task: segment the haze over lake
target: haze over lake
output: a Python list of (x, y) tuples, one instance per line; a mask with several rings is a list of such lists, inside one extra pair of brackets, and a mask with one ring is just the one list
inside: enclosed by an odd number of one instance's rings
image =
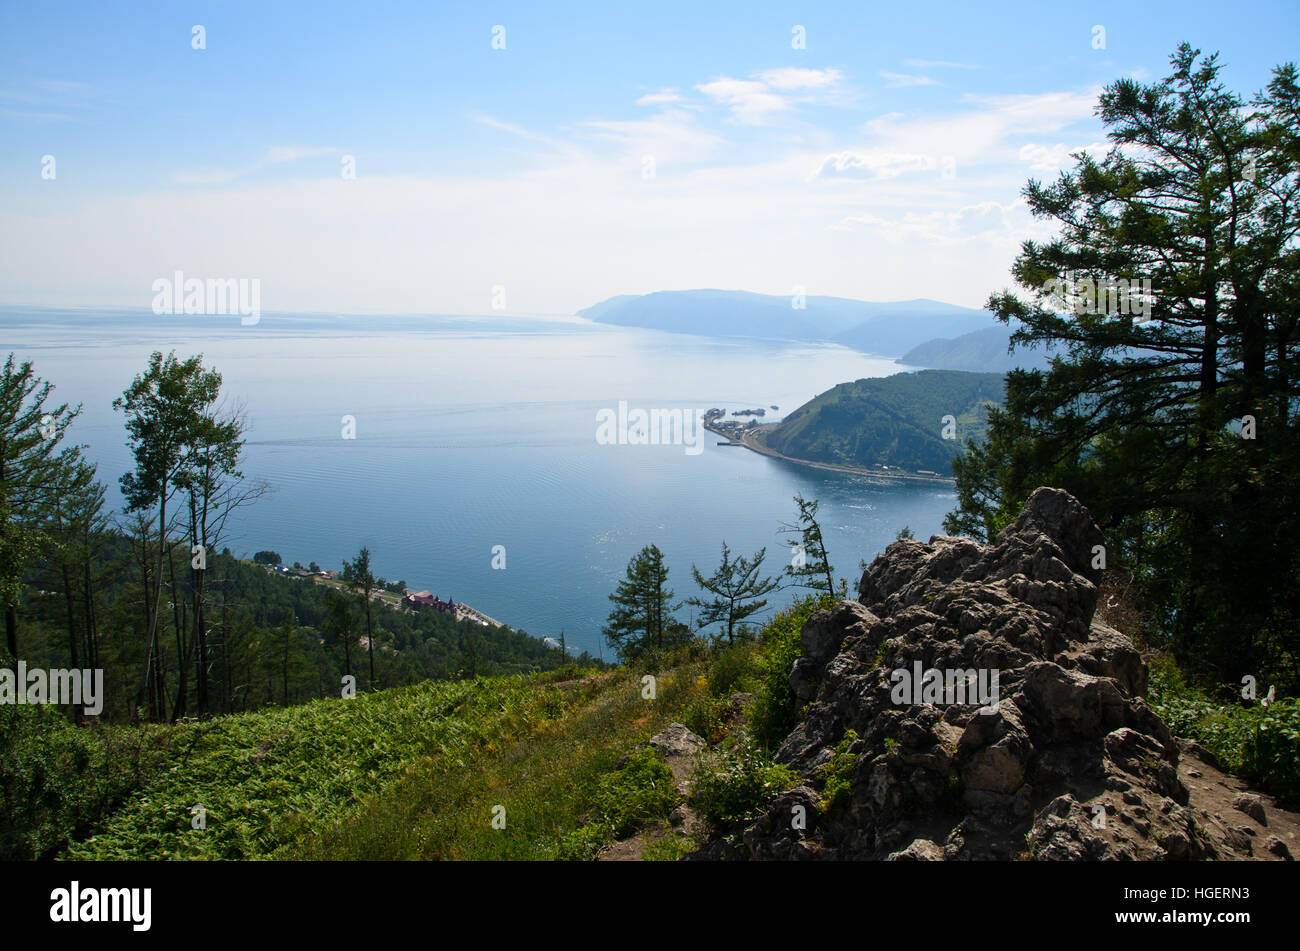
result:
[[(53, 401), (85, 404), (67, 439), (85, 445), (118, 507), (117, 480), (133, 466), (122, 423), (111, 405), (155, 350), (197, 353), (222, 373), (226, 399), (245, 405), (250, 426), (243, 470), (247, 478), (269, 482), (273, 492), (234, 516), (225, 545), (245, 558), (261, 548), (336, 570), (363, 545), (370, 547), (377, 575), (467, 603), (492, 617), (541, 637), (565, 633), (568, 645), (613, 657), (599, 636), (613, 590), (633, 554), (650, 542), (664, 550), (677, 600), (696, 594), (690, 563), (711, 574), (723, 539), (740, 555), (766, 545), (771, 575), (788, 563), (788, 544), (778, 530), (795, 519), (794, 494), (822, 501), (821, 519), (835, 573), (855, 586), (861, 560), (870, 561), (907, 524), (920, 539), (938, 532), (956, 497), (948, 485), (902, 482), (808, 468), (717, 445), (717, 437), (702, 433), (703, 452), (690, 455), (682, 445), (599, 445), (596, 414), (624, 402), (642, 409), (766, 408), (771, 421), (840, 382), (901, 372), (899, 364), (837, 346), (697, 337), (567, 320), (412, 317), (263, 316), (255, 326), (241, 326), (238, 317), (159, 316), (149, 313), (0, 308), (0, 345), (56, 386)], [(494, 545), (506, 546), (506, 570), (491, 568)], [(356, 439), (342, 439), (343, 416), (355, 417)], [(772, 607), (792, 596), (781, 591)]]

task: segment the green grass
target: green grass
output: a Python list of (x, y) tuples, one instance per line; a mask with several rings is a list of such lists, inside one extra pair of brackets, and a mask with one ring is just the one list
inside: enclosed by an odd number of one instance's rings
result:
[(1256, 702), (1218, 701), (1203, 689), (1188, 683), (1172, 660), (1166, 654), (1149, 657), (1148, 701), (1176, 735), (1197, 742), (1216, 757), (1226, 770), (1257, 783), (1267, 791), (1289, 801), (1300, 801), (1300, 701), (1293, 699), (1277, 701), (1266, 707)]
[[(518, 722), (510, 709), (470, 764), (442, 753), (430, 754), (414, 764), (404, 775), (335, 826), (300, 839), (276, 857), (347, 859), (472, 859), (541, 860), (590, 857), (617, 832), (628, 832), (642, 820), (669, 809), (661, 774), (652, 770), (638, 776), (625, 773), (621, 778), (624, 790), (636, 789), (641, 799), (621, 817), (612, 811), (608, 788), (622, 755), (672, 722), (698, 690), (698, 668), (690, 666), (663, 673), (655, 701), (642, 700), (640, 680), (626, 670), (607, 675), (569, 702), (559, 716), (530, 725)], [(494, 806), (504, 806), (505, 827), (496, 829), (491, 822)]]
[[(5, 858), (142, 859), (580, 859), (647, 824), (661, 824), (678, 800), (670, 770), (649, 751), (634, 752), (636, 745), (681, 717), (685, 707), (706, 693), (700, 664), (689, 664), (659, 675), (657, 698), (643, 699), (640, 675), (627, 670), (601, 673), (574, 670), (469, 681), (430, 682), (363, 695), (173, 726), (76, 728), (48, 707), (0, 708), (0, 804)], [(496, 806), (504, 808), (504, 828), (493, 827)], [(204, 828), (194, 828), (195, 807), (203, 807)], [(566, 674), (572, 679), (560, 688), (553, 683)]]
[[(435, 682), (171, 726), (73, 727), (57, 710), (35, 707), (0, 707), (0, 858), (150, 859), (517, 859), (590, 859), (611, 842), (641, 832), (666, 835), (646, 847), (646, 859), (674, 859), (694, 846), (688, 838), (670, 832), (666, 819), (679, 802), (669, 767), (639, 744), (675, 721), (685, 723), (716, 747), (697, 773), (691, 805), (723, 832), (741, 827), (797, 778), (770, 760), (799, 713), (788, 687), (788, 670), (800, 653), (800, 630), (808, 615), (829, 601), (808, 596), (776, 615), (756, 641), (664, 658), (655, 700), (643, 699), (640, 668), (591, 671), (571, 666), (549, 673)], [(825, 783), (832, 800), (852, 776), (846, 748)], [(737, 692), (752, 695), (743, 710), (730, 700)], [(196, 806), (204, 811), (205, 827), (193, 828)]]
[(809, 594), (778, 613), (765, 627), (759, 637), (757, 649), (752, 659), (754, 669), (752, 676), (758, 684), (750, 712), (751, 732), (763, 750), (774, 751), (785, 738), (796, 723), (799, 711), (789, 685), (789, 674), (794, 662), (802, 656), (801, 629), (808, 617), (817, 610), (831, 607), (836, 600), (828, 596)]
[[(288, 708), (220, 718), (205, 724), (183, 724), (169, 729), (168, 760), (98, 832), (67, 850), (74, 859), (247, 859), (269, 857), (295, 839), (333, 825), (433, 749), (465, 760), (495, 724), (513, 709), (525, 718), (545, 716), (546, 710), (521, 703), (524, 694), (535, 692), (530, 675), (488, 680), (427, 683), (359, 696), (354, 700), (328, 699)], [(192, 828), (195, 807), (203, 807), (205, 828)]]

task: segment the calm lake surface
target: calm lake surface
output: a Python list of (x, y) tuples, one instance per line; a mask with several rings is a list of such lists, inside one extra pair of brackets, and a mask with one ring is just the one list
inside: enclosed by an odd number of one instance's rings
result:
[[(688, 454), (682, 445), (603, 445), (596, 442), (597, 413), (623, 402), (644, 409), (768, 408), (769, 422), (840, 382), (900, 372), (897, 363), (833, 346), (713, 339), (597, 325), (583, 321), (428, 317), (263, 316), (255, 326), (241, 326), (239, 317), (165, 316), (144, 313), (0, 309), (0, 350), (32, 361), (39, 376), (55, 384), (54, 401), (85, 405), (68, 438), (85, 445), (118, 506), (117, 479), (132, 467), (121, 416), (110, 406), (155, 350), (199, 353), (223, 374), (226, 397), (245, 406), (250, 425), (244, 472), (274, 490), (233, 519), (224, 543), (240, 556), (271, 548), (287, 559), (336, 569), (366, 544), (378, 575), (463, 602), (537, 636), (565, 634), (568, 645), (611, 657), (599, 634), (613, 590), (634, 553), (652, 541), (664, 551), (678, 600), (698, 593), (689, 574), (693, 561), (706, 576), (716, 567), (723, 539), (739, 555), (766, 546), (772, 575), (790, 558), (781, 524), (795, 521), (794, 494), (821, 499), (821, 519), (836, 576), (851, 580), (907, 524), (920, 539), (937, 532), (956, 499), (950, 487), (828, 472), (770, 459), (741, 448), (722, 448), (705, 432), (699, 454)], [(492, 569), (492, 549), (505, 546), (506, 569)], [(342, 439), (344, 415), (355, 417), (355, 439)], [(767, 613), (792, 595), (780, 591)]]

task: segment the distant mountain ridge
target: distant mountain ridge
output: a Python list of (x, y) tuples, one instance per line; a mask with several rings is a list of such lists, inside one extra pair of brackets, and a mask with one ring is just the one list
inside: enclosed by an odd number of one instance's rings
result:
[[(967, 438), (982, 439), (986, 429), (988, 404), (1001, 404), (1005, 394), (1002, 374), (938, 370), (924, 370), (839, 384), (795, 410), (781, 422), (760, 430), (755, 438), (760, 445), (794, 459), (868, 468), (881, 465), (912, 471), (928, 470), (951, 477), (951, 460), (964, 449)], [(944, 418), (952, 417), (952, 438), (944, 438)]]
[(703, 289), (680, 291), (662, 291), (641, 295), (619, 295), (577, 312), (580, 316), (601, 323), (707, 336), (769, 338), (811, 342), (832, 342), (881, 356), (898, 357), (917, 346), (940, 337), (957, 336), (987, 327), (993, 319), (989, 312), (926, 299), (892, 302), (871, 302), (835, 297), (807, 296), (798, 309), (792, 297), (731, 290)]
[(1049, 354), (1042, 349), (1028, 350), (1019, 347), (1014, 353), (1009, 353), (1010, 330), (1001, 324), (951, 338), (929, 340), (909, 350), (898, 358), (898, 362), (908, 366), (979, 372), (1006, 372), (1013, 369), (1047, 369)]

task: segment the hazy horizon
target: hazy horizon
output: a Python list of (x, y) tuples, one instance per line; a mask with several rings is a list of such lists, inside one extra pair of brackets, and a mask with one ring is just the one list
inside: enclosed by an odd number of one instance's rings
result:
[(218, 9), (76, 6), (76, 29), (23, 4), (0, 9), (0, 299), (25, 306), (148, 307), (151, 282), (178, 270), (203, 278), (258, 280), (266, 313), (568, 314), (615, 295), (716, 286), (891, 302), (925, 286), (928, 297), (974, 308), (1010, 282), (1009, 267), (1023, 239), (1048, 236), (1019, 195), (1028, 178), (1053, 179), (1076, 150), (1105, 151), (1104, 129), (1094, 112), (1100, 88), (1123, 77), (1159, 79), (1179, 42), (1218, 52), (1237, 88), (1260, 88), (1274, 65), (1293, 56), (1294, 4), (1256, 3), (1249, 17), (1223, 17), (1211, 3), (1091, 4), (1085, 14), (1024, 2), (999, 12), (1017, 28), (996, 27), (982, 9), (862, 9), (846, 3), (794, 13), (776, 4), (746, 5), (745, 15), (672, 3), (649, 10), (542, 10), (510, 3), (486, 12), (400, 3), (374, 20), (292, 5), (235, 4)]

